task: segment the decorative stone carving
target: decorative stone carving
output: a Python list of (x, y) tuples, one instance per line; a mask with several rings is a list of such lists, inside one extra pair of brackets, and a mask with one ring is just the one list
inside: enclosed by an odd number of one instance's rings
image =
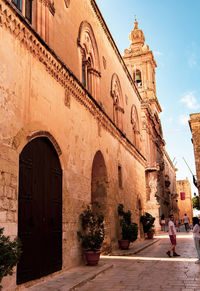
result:
[(45, 5), (45, 6), (49, 8), (49, 10), (53, 16), (55, 13), (55, 11), (54, 2), (50, 0), (38, 0)]
[(70, 89), (66, 89), (65, 92), (65, 96), (64, 101), (65, 107), (66, 105), (69, 109), (70, 107), (71, 94), (69, 90)]
[(125, 100), (127, 106), (128, 104), (128, 97), (129, 96), (125, 95)]
[(49, 138), (49, 139), (52, 143), (53, 144), (55, 149), (56, 149), (56, 150), (59, 157), (62, 153), (61, 149), (56, 140), (48, 131), (37, 131), (33, 132), (27, 136), (27, 140), (30, 141), (35, 138), (37, 137), (44, 136)]
[(103, 61), (103, 65), (104, 69), (106, 69), (107, 63), (105, 57), (104, 56), (102, 57)]
[(66, 7), (68, 8), (70, 4), (70, 0), (64, 0)]
[(154, 198), (156, 193), (157, 193), (157, 181), (155, 177), (153, 176), (151, 176), (149, 181), (150, 193), (150, 200), (154, 199), (152, 200), (156, 199)]

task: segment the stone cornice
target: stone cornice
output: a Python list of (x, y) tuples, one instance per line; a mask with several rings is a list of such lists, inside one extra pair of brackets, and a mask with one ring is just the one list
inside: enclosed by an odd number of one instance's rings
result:
[(152, 115), (152, 111), (149, 104), (145, 103), (143, 103), (142, 106), (142, 110), (145, 111), (146, 111), (146, 118), (148, 118), (152, 125), (151, 127), (154, 131), (155, 135), (157, 138), (155, 143), (159, 146), (164, 146), (165, 144), (165, 142), (163, 138), (162, 133), (157, 127), (157, 125), (160, 125), (160, 121), (157, 120), (157, 116), (155, 119), (155, 115)]
[(89, 93), (83, 86), (80, 82), (66, 66), (58, 57), (53, 50), (51, 50), (48, 46), (33, 29), (25, 20), (21, 14), (16, 13), (16, 10), (12, 6), (7, 0), (0, 0), (0, 28), (4, 28), (9, 32), (40, 62), (45, 66), (46, 70), (65, 90), (69, 90), (72, 96), (86, 108), (94, 117), (101, 126), (108, 131), (115, 138), (143, 165), (145, 165), (146, 159), (135, 147), (126, 136), (125, 134), (120, 131), (120, 130), (103, 110), (93, 97)]
[(174, 171), (175, 173), (176, 171), (176, 169), (169, 156), (165, 148), (164, 147), (164, 151), (163, 151), (165, 156), (167, 160), (170, 164)]
[(91, 2), (92, 7), (106, 35), (108, 40), (113, 48), (114, 51), (126, 74), (137, 96), (140, 101), (141, 101), (141, 97), (130, 74), (124, 61), (119, 51), (111, 34), (103, 17), (97, 5), (95, 0), (90, 0)]
[(125, 53), (123, 57), (125, 59), (133, 59), (134, 57), (134, 60), (138, 58), (139, 60), (142, 55), (143, 61), (142, 60), (143, 64), (145, 62), (149, 62), (155, 67), (157, 67), (157, 64), (154, 58), (153, 52), (151, 51), (150, 51), (145, 52), (145, 51), (134, 52), (130, 50), (125, 50)]

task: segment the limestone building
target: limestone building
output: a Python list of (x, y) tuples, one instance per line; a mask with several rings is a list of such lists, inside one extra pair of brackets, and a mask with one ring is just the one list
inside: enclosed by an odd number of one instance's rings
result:
[(169, 214), (174, 214), (175, 217), (179, 217), (178, 195), (176, 181), (176, 172), (177, 170), (173, 164), (167, 152), (165, 150), (164, 152), (164, 172), (165, 176), (164, 181), (164, 199), (161, 210), (165, 217), (169, 217)]
[[(155, 70), (156, 64), (152, 53), (144, 43), (143, 33), (137, 27), (137, 21), (131, 37), (131, 48), (135, 52), (125, 52), (124, 59), (120, 54), (95, 1), (91, 0), (28, 1), (22, 0), (0, 0), (0, 178), (0, 223), (5, 229), (5, 233), (13, 237), (17, 235), (21, 238), (23, 245), (23, 253), (14, 275), (3, 280), (3, 290), (15, 290), (18, 284), (22, 290), (28, 282), (58, 271), (67, 269), (82, 262), (81, 249), (76, 235), (80, 225), (79, 216), (85, 206), (92, 201), (98, 201), (102, 207), (105, 217), (106, 237), (104, 247), (107, 251), (117, 247), (117, 240), (121, 237), (117, 209), (119, 203), (123, 203), (125, 208), (132, 211), (134, 221), (140, 226), (140, 216), (146, 211), (152, 211), (158, 222), (160, 208), (163, 200), (155, 198), (164, 196), (163, 184), (165, 176), (164, 171), (164, 143), (159, 115), (161, 109), (156, 96), (155, 83)], [(141, 84), (134, 78), (140, 74)], [(141, 57), (137, 50), (143, 50)], [(140, 227), (139, 237), (143, 235)]]
[(189, 122), (190, 128), (192, 135), (192, 141), (194, 150), (194, 154), (196, 170), (196, 177), (192, 177), (194, 178), (195, 185), (198, 189), (198, 193), (200, 194), (200, 113), (196, 113), (194, 114), (190, 114), (190, 118)]
[(179, 219), (181, 219), (182, 220), (185, 213), (186, 213), (190, 220), (190, 223), (192, 223), (193, 211), (192, 198), (191, 189), (191, 185), (188, 179), (187, 178), (184, 180), (177, 180), (176, 185), (177, 183), (177, 192), (178, 196), (177, 198), (178, 202), (179, 214)]
[[(141, 103), (142, 117), (142, 136), (144, 143), (144, 150), (147, 161), (145, 168), (146, 186), (146, 193), (147, 209), (156, 219), (155, 225), (158, 230), (160, 227), (159, 222), (159, 218), (163, 213), (167, 218), (171, 209), (170, 202), (172, 199), (169, 194), (169, 189), (165, 186), (166, 174), (171, 184), (171, 192), (175, 194), (177, 192), (174, 188), (176, 176), (175, 173), (175, 169), (165, 149), (165, 143), (163, 136), (161, 123), (159, 115), (162, 111), (157, 97), (156, 90), (155, 70), (157, 66), (153, 53), (145, 43), (145, 37), (142, 30), (138, 28), (138, 23), (135, 19), (133, 31), (129, 34), (130, 44), (129, 49), (125, 49), (123, 58), (132, 77), (135, 82), (142, 99)], [(136, 133), (137, 131), (137, 127), (133, 121), (133, 126)], [(168, 174), (170, 172), (170, 177)]]

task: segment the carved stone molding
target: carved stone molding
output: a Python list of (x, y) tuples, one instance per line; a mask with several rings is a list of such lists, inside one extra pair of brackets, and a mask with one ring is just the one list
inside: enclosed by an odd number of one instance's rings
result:
[(67, 90), (66, 88), (65, 93), (64, 103), (66, 107), (70, 108), (71, 94), (70, 90), (68, 88)]
[(107, 62), (104, 56), (102, 57), (103, 65), (103, 66), (106, 71), (107, 63)]
[(86, 108), (94, 117), (105, 130), (106, 130), (123, 145), (125, 149), (131, 153), (138, 162), (145, 166), (146, 159), (135, 147), (117, 127), (113, 122), (107, 115), (97, 104), (90, 94), (88, 93), (80, 82), (66, 66), (46, 44), (40, 42), (40, 39), (36, 32), (26, 23), (22, 23), (16, 12), (12, 6), (10, 6), (6, 0), (0, 0), (0, 29), (5, 29), (15, 37), (35, 58), (45, 66), (46, 70), (64, 89), (70, 91), (70, 96), (72, 96)]
[(54, 2), (50, 0), (38, 0), (45, 5), (45, 6), (49, 8), (49, 10), (52, 14), (53, 16), (55, 13), (55, 11)]
[(48, 131), (35, 131), (37, 132), (32, 132), (31, 134), (27, 136), (27, 139), (29, 142), (34, 139), (38, 137), (48, 137), (48, 138), (52, 143), (54, 145), (54, 149), (55, 148), (58, 155), (59, 157), (62, 153), (61, 149), (56, 140)]
[(64, 0), (66, 7), (68, 8), (70, 4), (70, 0)]

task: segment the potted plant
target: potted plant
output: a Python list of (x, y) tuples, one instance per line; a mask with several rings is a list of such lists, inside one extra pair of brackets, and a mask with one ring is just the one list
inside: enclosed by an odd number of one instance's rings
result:
[(119, 204), (118, 207), (118, 215), (123, 218), (120, 219), (120, 225), (122, 230), (121, 235), (122, 235), (122, 239), (120, 240), (118, 240), (119, 246), (119, 248), (124, 249), (128, 249), (130, 244), (130, 242), (134, 242), (137, 238), (138, 234), (138, 225), (135, 223), (131, 222), (131, 212), (129, 209), (126, 213), (124, 210), (124, 208), (123, 204)]
[[(82, 230), (77, 232), (78, 236), (78, 237), (81, 241), (81, 244), (84, 251), (84, 256), (88, 265), (97, 265), (100, 257), (100, 249), (104, 240), (105, 235), (104, 226), (104, 217), (99, 211), (100, 206), (96, 203), (92, 203), (91, 205), (87, 205), (85, 210), (80, 215)], [(93, 204), (95, 204), (94, 208)]]
[[(13, 270), (14, 266), (18, 263), (21, 253), (21, 243), (19, 239), (17, 238), (16, 238), (12, 241), (11, 241), (9, 236), (7, 236), (3, 235), (3, 232), (4, 228), (0, 228), (0, 284), (4, 276), (11, 275), (13, 274)], [(2, 288), (1, 284), (0, 286), (0, 290)]]
[(150, 213), (146, 212), (145, 215), (141, 216), (141, 219), (140, 220), (143, 226), (144, 233), (146, 233), (148, 238), (151, 239), (152, 239), (155, 232), (154, 227), (155, 216), (154, 218)]

